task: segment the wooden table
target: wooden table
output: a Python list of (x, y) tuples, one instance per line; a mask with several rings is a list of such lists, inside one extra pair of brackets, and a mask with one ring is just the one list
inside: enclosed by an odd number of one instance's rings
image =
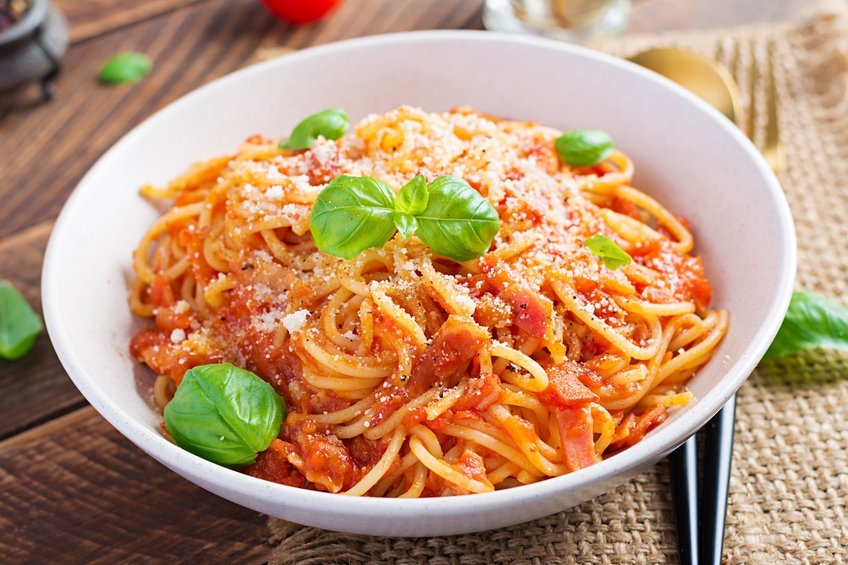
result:
[[(196, 87), (259, 59), (262, 52), (279, 48), (297, 49), (355, 36), (420, 29), (447, 28), (481, 29), (482, 0), (346, 0), (332, 16), (319, 24), (294, 27), (272, 19), (257, 0), (54, 0), (69, 20), (72, 44), (64, 58), (54, 101), (36, 104), (32, 89), (23, 89), (0, 119), (0, 279), (11, 280), (38, 311), (42, 256), (56, 215), (82, 175), (113, 142), (155, 111)], [(26, 357), (13, 363), (0, 360), (0, 562), (94, 562), (195, 560), (262, 562), (268, 559), (266, 517), (209, 494), (156, 463), (114, 430), (82, 398), (59, 363), (45, 333)], [(634, 13), (628, 33), (727, 26), (802, 17), (806, 0), (634, 0)], [(154, 61), (154, 72), (135, 86), (106, 87), (97, 83), (96, 75), (105, 58), (124, 49), (146, 52)]]

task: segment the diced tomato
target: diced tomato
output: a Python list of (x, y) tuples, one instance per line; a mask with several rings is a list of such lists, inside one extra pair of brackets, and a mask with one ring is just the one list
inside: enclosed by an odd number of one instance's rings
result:
[(643, 290), (643, 294), (650, 300), (656, 300), (667, 299), (661, 301), (682, 300), (692, 300), (700, 311), (706, 309), (712, 297), (712, 289), (706, 278), (701, 258), (678, 253), (664, 240), (649, 240), (637, 244), (631, 253), (634, 260), (662, 274), (666, 287), (657, 289), (652, 287)]
[(453, 386), (461, 373), (476, 356), (477, 352), (490, 338), (488, 333), (478, 325), (451, 316), (441, 327), (425, 350), (414, 361), (407, 387), (411, 394), (417, 396), (435, 384), (438, 380), (446, 386)]
[(492, 485), (488, 479), (484, 462), (480, 454), (471, 451), (466, 449), (460, 456), (455, 465), (456, 468), (466, 476), (483, 484)]
[(328, 434), (311, 420), (290, 414), (285, 423), (282, 435), (294, 444), (297, 454), (302, 461), (298, 469), (306, 478), (320, 489), (335, 493), (352, 487), (359, 478), (354, 462), (346, 446), (334, 435)]
[(156, 374), (161, 375), (168, 374), (171, 365), (172, 351), (173, 345), (170, 341), (169, 337), (165, 333), (155, 329), (145, 328), (130, 340), (130, 352), (135, 358), (140, 359), (153, 370)]
[(198, 228), (192, 229), (186, 228), (179, 231), (177, 235), (177, 240), (186, 250), (187, 257), (192, 267), (193, 274), (198, 281), (205, 285), (209, 283), (213, 278), (217, 276), (217, 271), (206, 262), (203, 250), (203, 243), (208, 233), (208, 228)]
[(379, 461), (386, 449), (386, 445), (382, 442), (369, 440), (362, 436), (358, 436), (343, 441), (355, 463), (358, 468), (372, 468)]
[(656, 405), (637, 417), (634, 413), (628, 414), (619, 424), (616, 430), (613, 441), (610, 445), (610, 450), (615, 451), (629, 447), (641, 441), (648, 432), (666, 420), (668, 415), (665, 406), (661, 405)]
[(563, 462), (570, 471), (575, 471), (598, 462), (600, 458), (596, 453), (594, 447), (593, 421), (590, 408), (587, 404), (579, 407), (561, 409), (556, 414), (563, 452)]
[(498, 400), (501, 389), (501, 381), (499, 377), (491, 373), (487, 373), (477, 378), (469, 379), (465, 393), (463, 394), (451, 408), (456, 414), (473, 409), (484, 411), (492, 403)]
[(426, 420), (427, 416), (424, 408), (419, 408), (411, 411), (403, 420), (403, 425), (408, 429), (412, 428), (413, 426)]
[(552, 365), (545, 367), (549, 380), (549, 386), (538, 395), (540, 401), (547, 406), (558, 408), (568, 408), (577, 405), (583, 405), (589, 402), (596, 401), (600, 398), (584, 383), (592, 383), (597, 382), (598, 378), (594, 371), (582, 364), (571, 360), (567, 360), (559, 365)]
[(244, 473), (258, 478), (282, 484), (303, 488), (307, 487), (308, 483), (301, 473), (288, 461), (288, 455), (295, 452), (294, 446), (290, 443), (278, 439), (274, 439), (268, 449), (260, 453), (254, 463), (243, 469)]
[(182, 308), (178, 307), (170, 281), (160, 274), (156, 274), (150, 286), (148, 292), (150, 301), (154, 308), (154, 314), (157, 326), (162, 330), (187, 329), (191, 327), (195, 319), (193, 314), (184, 302)]
[(610, 209), (617, 212), (628, 216), (643, 222), (647, 223), (649, 219), (648, 215), (645, 211), (630, 200), (618, 197), (614, 197), (610, 204)]
[(538, 294), (534, 294), (527, 290), (514, 286), (508, 286), (497, 295), (511, 306), (513, 317), (513, 323), (521, 330), (534, 337), (543, 338), (546, 334), (548, 323), (552, 314), (552, 305)]
[(193, 351), (189, 352), (180, 349), (171, 340), (169, 331), (148, 328), (143, 330), (130, 341), (130, 353), (147, 365), (157, 374), (170, 376), (179, 385), (186, 371), (195, 366), (224, 360), (214, 353)]

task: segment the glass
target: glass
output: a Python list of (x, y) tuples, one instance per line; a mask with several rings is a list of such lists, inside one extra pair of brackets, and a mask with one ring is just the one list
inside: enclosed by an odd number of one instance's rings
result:
[(483, 17), (485, 27), (490, 30), (536, 34), (569, 41), (574, 41), (607, 36), (614, 36), (623, 32), (629, 21), (631, 4), (630, 0), (486, 0)]

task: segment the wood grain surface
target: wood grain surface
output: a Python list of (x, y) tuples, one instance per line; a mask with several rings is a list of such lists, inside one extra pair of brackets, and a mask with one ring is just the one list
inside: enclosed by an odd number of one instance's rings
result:
[(0, 460), (3, 494), (0, 505), (0, 558), (6, 562), (27, 561), (49, 563), (87, 562), (110, 563), (149, 558), (166, 561), (262, 562), (266, 557), (264, 516), (210, 495), (171, 472), (131, 445), (89, 407), (78, 410), (3, 442), (0, 448)]
[[(117, 140), (144, 119), (182, 95), (214, 79), (268, 55), (358, 36), (418, 29), (456, 28), (481, 29), (482, 0), (346, 0), (325, 22), (297, 27), (273, 19), (257, 0), (53, 0), (69, 21), (72, 43), (63, 60), (54, 100), (42, 104), (31, 86), (0, 95), (0, 279), (10, 279), (40, 312), (40, 269), (52, 225), (67, 197), (88, 169)], [(265, 517), (212, 495), (173, 474), (127, 441), (84, 401), (64, 371), (44, 333), (29, 354), (17, 362), (0, 362), (0, 563), (264, 562), (269, 554)], [(630, 33), (676, 29), (706, 28), (801, 17), (809, 5), (799, 0), (635, 0)], [(138, 84), (114, 87), (98, 84), (97, 72), (108, 56), (124, 50), (143, 51), (153, 59), (154, 71)]]

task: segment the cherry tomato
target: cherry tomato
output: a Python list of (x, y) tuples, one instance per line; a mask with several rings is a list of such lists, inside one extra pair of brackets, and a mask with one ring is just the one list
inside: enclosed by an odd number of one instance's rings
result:
[(322, 18), (338, 4), (342, 0), (261, 0), (264, 5), (277, 17), (290, 23), (297, 24), (302, 24), (316, 21)]

